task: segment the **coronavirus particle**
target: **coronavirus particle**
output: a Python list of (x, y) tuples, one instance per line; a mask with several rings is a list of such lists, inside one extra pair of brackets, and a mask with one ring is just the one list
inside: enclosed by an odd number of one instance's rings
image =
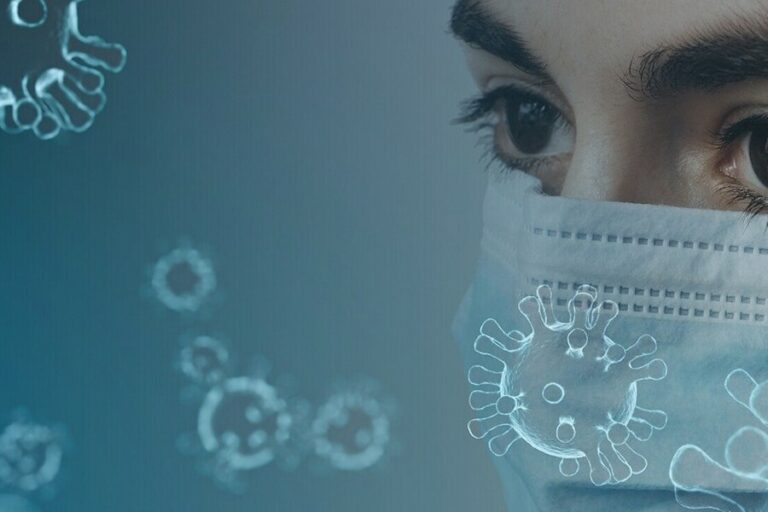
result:
[(340, 391), (331, 396), (318, 410), (312, 426), (315, 453), (327, 461), (336, 469), (353, 471), (369, 468), (378, 462), (385, 453), (390, 440), (390, 419), (388, 409), (374, 394), (363, 388)]
[(10, 133), (32, 130), (40, 139), (51, 139), (63, 130), (81, 132), (89, 128), (106, 103), (103, 70), (116, 73), (122, 70), (126, 61), (126, 50), (119, 44), (108, 43), (99, 37), (81, 35), (78, 24), (78, 6), (82, 0), (0, 0), (0, 47), (3, 52), (3, 64), (0, 68), (0, 129)]
[[(751, 512), (765, 509), (768, 499), (768, 435), (763, 429), (747, 425), (740, 428), (729, 437), (725, 446), (724, 464), (719, 463), (698, 446), (691, 444), (682, 445), (676, 452), (670, 465), (669, 473), (678, 503), (685, 508), (697, 510), (702, 509), (726, 512)], [(749, 410), (754, 417), (762, 423), (763, 428), (768, 427), (768, 381), (759, 383), (744, 369), (736, 369), (726, 377), (724, 385), (727, 392), (735, 401)]]
[(225, 378), (230, 362), (230, 353), (228, 348), (220, 339), (205, 335), (200, 335), (184, 342), (179, 355), (179, 368), (184, 375), (195, 383), (206, 386), (215, 384)]
[(294, 421), (287, 402), (279, 395), (277, 389), (261, 378), (244, 376), (230, 378), (211, 388), (205, 397), (198, 413), (197, 434), (204, 450), (215, 459), (215, 471), (223, 481), (241, 472), (253, 470), (271, 463), (279, 454), (281, 450), (291, 439)]
[(31, 492), (36, 491), (52, 483), (59, 473), (63, 454), (60, 433), (50, 427), (25, 421), (16, 421), (7, 426), (0, 436), (0, 482), (9, 487), (25, 492)]
[(210, 297), (216, 286), (216, 276), (211, 262), (199, 250), (189, 247), (183, 246), (172, 251), (158, 260), (154, 266), (151, 279), (151, 283), (158, 300), (171, 310), (184, 313), (191, 313), (197, 311)]
[(476, 438), (488, 438), (489, 448), (494, 455), (504, 456), (515, 442), (522, 440), (537, 450), (560, 460), (560, 473), (571, 477), (579, 471), (581, 461), (587, 461), (591, 483), (598, 485), (625, 481), (647, 469), (647, 460), (630, 446), (631, 439), (647, 441), (654, 431), (666, 427), (667, 415), (661, 411), (641, 408), (638, 403), (638, 381), (664, 379), (668, 366), (660, 359), (650, 359), (657, 349), (655, 338), (645, 334), (627, 348), (609, 338), (607, 331), (611, 322), (618, 315), (618, 306), (610, 300), (597, 304), (597, 291), (591, 286), (582, 285), (568, 303), (569, 320), (563, 322), (556, 320), (550, 287), (542, 284), (535, 295), (523, 298), (517, 307), (532, 328), (528, 334), (513, 330), (507, 332), (493, 319), (485, 320), (473, 347), (487, 363), (471, 367), (468, 374), (469, 382), (477, 388), (470, 395), (470, 406), (482, 416), (468, 423), (470, 434)]

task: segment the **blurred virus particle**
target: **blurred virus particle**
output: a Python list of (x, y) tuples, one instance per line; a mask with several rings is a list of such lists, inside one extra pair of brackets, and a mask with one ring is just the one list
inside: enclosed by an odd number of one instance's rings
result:
[(32, 492), (37, 491), (51, 484), (59, 474), (63, 455), (62, 434), (53, 427), (32, 423), (25, 420), (19, 420), (8, 425), (0, 435), (0, 481), (4, 486), (16, 489), (23, 492)]
[(334, 394), (318, 409), (311, 427), (315, 453), (330, 464), (335, 469), (351, 471), (362, 470), (373, 466), (383, 457), (390, 442), (390, 407), (386, 405), (368, 388), (359, 387), (340, 391)]
[(224, 342), (217, 338), (205, 335), (200, 335), (184, 342), (179, 355), (179, 368), (184, 375), (196, 384), (208, 386), (220, 382), (226, 375), (230, 362), (230, 352)]
[[(270, 362), (259, 356), (252, 358), (246, 373), (232, 375), (233, 357), (227, 346), (218, 338), (200, 336), (186, 342), (184, 346), (202, 350), (201, 361), (194, 365), (186, 364), (190, 376), (200, 379), (182, 392), (182, 401), (193, 399), (197, 406), (197, 418), (195, 431), (182, 434), (178, 439), (177, 446), (182, 453), (195, 456), (198, 460), (198, 469), (227, 491), (241, 493), (247, 491), (249, 479), (257, 469), (273, 465), (285, 470), (296, 469), (309, 447), (310, 404), (292, 393), (295, 384), (292, 378), (282, 377), (275, 385), (267, 379), (271, 369)], [(192, 362), (191, 353), (181, 359)]]
[(11, 494), (0, 494), (0, 512), (37, 512), (38, 510), (32, 503), (22, 496)]
[(214, 458), (213, 471), (220, 481), (226, 482), (237, 478), (239, 473), (250, 471), (268, 465), (278, 457), (292, 439), (294, 428), (294, 418), (288, 403), (273, 386), (260, 377), (241, 376), (230, 378), (212, 387), (205, 397), (198, 413), (197, 433), (203, 450)]
[(83, 132), (91, 126), (95, 117), (103, 108), (106, 102), (103, 70), (115, 73), (122, 71), (126, 61), (126, 51), (123, 46), (107, 42), (96, 36), (82, 36), (78, 24), (78, 7), (81, 0), (0, 0), (4, 9), (0, 10), (0, 48), (6, 50), (0, 70), (0, 129), (9, 133), (31, 130), (41, 139), (52, 139), (62, 131)]
[(216, 276), (211, 262), (198, 250), (190, 247), (179, 247), (159, 259), (153, 268), (151, 280), (152, 287), (159, 301), (173, 311), (190, 313), (198, 310), (210, 297), (216, 287)]

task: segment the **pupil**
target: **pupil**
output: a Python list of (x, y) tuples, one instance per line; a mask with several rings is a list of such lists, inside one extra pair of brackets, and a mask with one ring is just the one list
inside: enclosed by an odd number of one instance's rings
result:
[(557, 117), (556, 111), (550, 106), (540, 101), (528, 98), (523, 98), (517, 101), (508, 101), (506, 115), (511, 140), (518, 150), (525, 154), (534, 154), (539, 153), (545, 149), (550, 141)]
[(756, 176), (764, 186), (768, 186), (768, 127), (754, 129), (750, 137), (749, 148), (750, 163)]

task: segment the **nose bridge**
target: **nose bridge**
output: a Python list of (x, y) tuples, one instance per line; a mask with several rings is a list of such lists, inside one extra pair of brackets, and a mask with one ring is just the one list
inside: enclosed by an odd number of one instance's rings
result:
[(561, 191), (561, 196), (587, 199), (609, 201), (620, 201), (621, 179), (621, 172), (616, 160), (616, 155), (612, 155), (611, 144), (607, 141), (597, 141), (593, 139), (576, 145)]
[(606, 201), (631, 202), (648, 202), (660, 188), (661, 184), (657, 182), (661, 175), (656, 168), (660, 162), (660, 148), (653, 143), (654, 136), (648, 129), (650, 125), (630, 109), (619, 109), (621, 116), (611, 115), (604, 104), (602, 108), (595, 108), (591, 114), (583, 116), (577, 128), (577, 136), (571, 160), (561, 191), (561, 196)]
[(583, 131), (584, 135), (577, 140), (561, 193), (562, 196), (605, 201), (635, 202), (640, 194), (639, 187), (650, 186), (637, 174), (641, 165), (637, 160), (632, 147), (626, 142), (627, 134), (633, 132), (624, 124), (622, 128), (612, 123), (606, 123), (602, 126)]

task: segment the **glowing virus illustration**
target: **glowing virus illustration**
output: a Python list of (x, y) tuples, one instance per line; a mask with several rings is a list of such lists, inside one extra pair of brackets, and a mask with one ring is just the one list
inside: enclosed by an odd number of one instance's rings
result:
[(62, 437), (58, 431), (51, 427), (20, 420), (9, 424), (0, 435), (0, 484), (25, 492), (37, 491), (53, 482), (59, 473), (64, 450), (61, 443)]
[(336, 469), (353, 471), (366, 469), (377, 463), (385, 453), (390, 441), (390, 415), (389, 408), (373, 394), (362, 388), (337, 392), (332, 396), (318, 410), (312, 425), (312, 434), (314, 441), (314, 450), (317, 455), (326, 460)]
[(32, 503), (22, 496), (10, 494), (0, 494), (0, 512), (37, 512), (38, 510)]
[(126, 61), (126, 50), (119, 44), (108, 43), (99, 37), (81, 35), (78, 24), (78, 6), (82, 0), (0, 0), (0, 45), (6, 52), (0, 72), (0, 129), (10, 133), (32, 130), (40, 139), (52, 139), (63, 130), (78, 132), (87, 130), (106, 103), (103, 70), (115, 73), (122, 71)]
[(190, 313), (198, 310), (210, 297), (216, 287), (216, 276), (211, 262), (198, 250), (186, 246), (175, 249), (157, 261), (153, 268), (151, 280), (152, 287), (159, 301), (173, 311)]
[(645, 380), (659, 381), (667, 375), (667, 365), (660, 359), (649, 359), (658, 350), (655, 338), (645, 334), (628, 348), (613, 341), (608, 334), (610, 323), (619, 314), (617, 305), (610, 301), (596, 302), (597, 289), (586, 285), (580, 286), (568, 303), (569, 320), (565, 322), (556, 320), (552, 304), (551, 289), (544, 284), (538, 288), (536, 295), (523, 298), (517, 307), (531, 326), (530, 334), (505, 330), (492, 318), (484, 322), (473, 347), (488, 362), (469, 368), (468, 381), (477, 388), (470, 395), (470, 407), (484, 416), (468, 422), (469, 434), (478, 439), (489, 437), (488, 445), (493, 455), (504, 456), (515, 442), (521, 439), (540, 452), (560, 459), (560, 473), (570, 477), (578, 473), (581, 461), (587, 460), (591, 482), (596, 485), (623, 482), (647, 469), (647, 460), (630, 446), (631, 438), (641, 441), (649, 440), (653, 432), (666, 427), (667, 415), (661, 411), (644, 409), (638, 405), (638, 382)]
[[(744, 512), (764, 510), (768, 499), (768, 435), (764, 430), (750, 426), (744, 426), (730, 436), (725, 445), (725, 465), (718, 463), (698, 446), (690, 444), (681, 446), (676, 452), (670, 465), (669, 476), (675, 487), (675, 496), (680, 505), (689, 509), (702, 509), (726, 512)], [(724, 383), (725, 389), (734, 400), (749, 410), (755, 418), (768, 428), (768, 381), (758, 384), (750, 374), (742, 369), (736, 369), (727, 376)]]
[(230, 352), (226, 345), (217, 338), (205, 335), (201, 335), (186, 341), (181, 349), (179, 359), (179, 368), (184, 375), (195, 383), (203, 385), (212, 385), (222, 380), (226, 376), (230, 362)]

